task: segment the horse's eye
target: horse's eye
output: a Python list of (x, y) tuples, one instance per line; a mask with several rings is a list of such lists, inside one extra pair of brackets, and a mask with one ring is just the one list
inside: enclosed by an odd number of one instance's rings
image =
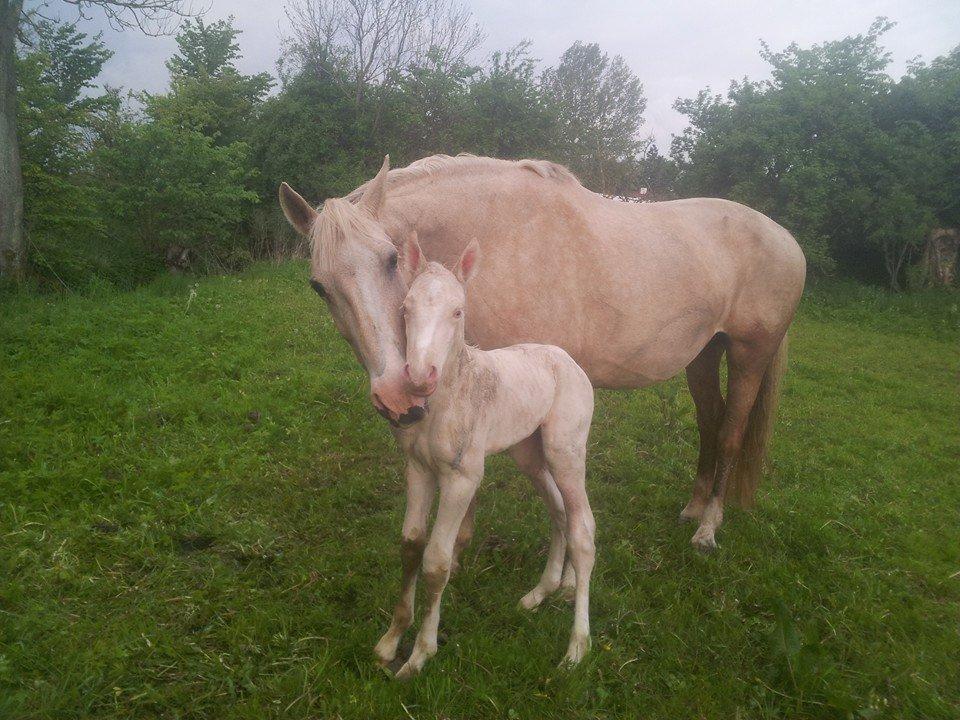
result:
[(462, 309), (457, 309), (453, 314), (455, 318), (459, 318), (462, 317), (463, 313)]
[(311, 287), (322, 297), (326, 297), (326, 293), (322, 284), (318, 281), (314, 279), (311, 279), (310, 282)]
[(397, 269), (398, 263), (398, 255), (395, 251), (387, 258), (387, 267), (388, 271), (392, 273)]

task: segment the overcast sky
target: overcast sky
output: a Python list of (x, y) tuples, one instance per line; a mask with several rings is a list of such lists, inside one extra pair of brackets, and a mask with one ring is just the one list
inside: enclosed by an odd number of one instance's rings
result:
[[(511, 46), (524, 39), (532, 39), (534, 55), (546, 65), (555, 63), (563, 51), (576, 40), (599, 43), (603, 51), (622, 55), (643, 83), (648, 102), (643, 133), (654, 136), (665, 152), (671, 136), (684, 128), (683, 118), (670, 108), (676, 97), (690, 97), (705, 86), (723, 92), (732, 78), (763, 78), (768, 70), (758, 53), (761, 38), (778, 50), (795, 41), (804, 46), (865, 31), (876, 16), (883, 15), (898, 23), (885, 37), (885, 45), (894, 57), (890, 72), (899, 77), (910, 59), (920, 55), (928, 61), (960, 43), (960, 0), (711, 0), (594, 0), (588, 3), (566, 0), (466, 0), (487, 36), (482, 55)], [(208, 20), (234, 15), (244, 56), (239, 68), (244, 72), (274, 71), (285, 26), (283, 0), (199, 0), (196, 5), (209, 7)], [(104, 30), (104, 40), (116, 53), (106, 66), (102, 78), (107, 84), (132, 89), (163, 90), (168, 80), (164, 62), (176, 48), (172, 37), (149, 38), (132, 31), (113, 33), (102, 18), (83, 24), (87, 31)], [(51, 0), (49, 9), (65, 8), (63, 18), (74, 18), (67, 5)]]

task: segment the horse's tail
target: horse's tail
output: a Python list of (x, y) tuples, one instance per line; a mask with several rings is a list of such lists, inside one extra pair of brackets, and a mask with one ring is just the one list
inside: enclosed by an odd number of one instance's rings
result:
[(749, 416), (744, 434), (739, 458), (730, 481), (730, 495), (744, 507), (751, 506), (764, 469), (769, 442), (773, 429), (778, 402), (781, 379), (786, 370), (788, 345), (787, 336), (785, 335), (766, 370), (753, 407)]

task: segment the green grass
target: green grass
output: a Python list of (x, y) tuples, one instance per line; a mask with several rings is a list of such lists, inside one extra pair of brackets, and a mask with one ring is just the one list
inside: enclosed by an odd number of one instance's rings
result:
[(803, 718), (957, 718), (960, 714), (960, 397), (958, 390), (959, 297), (943, 294), (900, 297), (846, 285), (811, 288), (792, 334), (792, 355), (772, 457), (774, 466), (753, 513), (730, 512), (714, 556), (700, 556), (688, 545), (693, 528), (675, 522), (690, 488), (697, 443), (691, 403), (681, 379), (642, 393), (600, 393), (589, 459), (588, 482), (598, 524), (598, 561), (593, 584), (593, 651), (583, 666), (572, 672), (558, 670), (572, 620), (571, 608), (558, 600), (529, 615), (514, 608), (541, 572), (547, 543), (547, 516), (526, 482), (502, 459), (491, 460), (480, 498), (477, 535), (445, 597), (440, 653), (411, 685), (393, 683), (372, 663), (372, 646), (386, 627), (400, 577), (397, 546), (403, 503), (400, 458), (382, 421), (369, 408), (363, 376), (306, 282), (302, 265), (257, 268), (239, 277), (163, 282), (131, 293), (6, 297), (0, 305), (0, 717), (5, 718)]

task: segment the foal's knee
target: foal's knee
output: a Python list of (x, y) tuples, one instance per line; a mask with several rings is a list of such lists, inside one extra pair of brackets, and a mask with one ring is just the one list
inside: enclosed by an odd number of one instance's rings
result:
[(422, 574), (423, 580), (428, 592), (436, 592), (440, 590), (447, 581), (451, 568), (451, 559), (438, 552), (433, 552), (428, 548), (423, 557)]

